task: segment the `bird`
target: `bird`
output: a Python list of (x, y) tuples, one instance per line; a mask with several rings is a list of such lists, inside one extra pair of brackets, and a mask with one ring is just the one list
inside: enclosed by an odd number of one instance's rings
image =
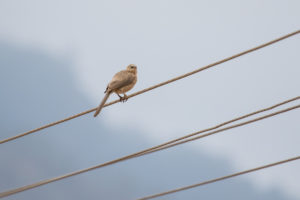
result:
[[(119, 72), (114, 75), (112, 79), (107, 86), (106, 90), (104, 91), (105, 95), (94, 114), (94, 118), (95, 117), (99, 114), (108, 98), (109, 98), (110, 94), (114, 92), (115, 93), (119, 96), (120, 100), (120, 101), (124, 102), (127, 101), (128, 97), (127, 97), (126, 93), (134, 87), (137, 81), (137, 66), (134, 64), (129, 64), (126, 69)], [(123, 96), (119, 95), (123, 93)]]

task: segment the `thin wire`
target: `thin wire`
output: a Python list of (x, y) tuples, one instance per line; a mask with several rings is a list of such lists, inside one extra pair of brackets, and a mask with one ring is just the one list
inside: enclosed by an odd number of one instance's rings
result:
[(171, 144), (155, 149), (145, 153), (143, 154), (146, 154), (158, 151), (165, 149), (182, 144), (196, 140), (202, 138), (215, 134), (221, 132), (234, 128), (235, 128), (249, 124), (263, 119), (277, 115), (291, 110), (296, 109), (300, 107), (300, 103), (299, 105), (287, 108), (288, 109), (281, 110), (277, 112), (274, 112), (270, 114), (260, 117), (237, 124), (220, 129), (198, 136), (188, 139), (180, 141), (176, 143)]
[[(271, 110), (275, 108), (291, 102), (300, 99), (300, 95), (296, 97), (292, 98), (282, 102), (266, 108), (247, 114), (228, 121), (222, 123), (212, 127), (196, 132), (178, 138), (154, 147), (153, 147), (143, 154), (148, 153), (148, 151), (155, 152), (164, 149), (169, 148), (176, 145), (186, 143), (186, 142), (198, 139), (202, 137), (205, 137), (212, 134), (216, 133), (218, 132), (213, 132), (193, 138), (188, 140), (183, 140), (194, 136), (195, 136), (201, 133), (213, 130), (224, 126), (231, 123), (244, 119), (257, 114)], [(219, 129), (222, 130), (227, 130), (227, 128), (223, 128), (225, 129)], [(180, 141), (182, 142), (177, 142)]]
[(139, 200), (146, 200), (155, 198), (163, 196), (185, 190), (201, 186), (209, 184), (220, 181), (238, 176), (249, 173), (267, 168), (274, 167), (272, 166), (280, 165), (285, 163), (294, 161), (300, 159), (300, 156), (296, 156), (298, 157), (295, 157), (277, 162), (251, 169), (243, 171), (225, 176), (213, 179), (195, 184), (183, 187), (178, 188), (173, 190), (170, 190), (166, 192), (159, 193), (154, 195), (148, 196), (138, 199)]
[[(280, 41), (298, 34), (300, 33), (300, 29), (296, 31), (288, 34), (268, 42), (255, 47), (250, 49), (234, 55), (221, 60), (208, 65), (193, 71), (174, 78), (169, 80), (153, 86), (132, 94), (127, 97), (130, 98), (136, 96), (154, 89), (165, 85), (170, 83), (184, 78), (190, 76), (194, 74), (210, 68), (228, 61), (244, 55), (257, 50), (273, 44)], [(20, 134), (0, 141), (0, 144), (8, 142), (16, 139), (33, 133), (42, 130), (59, 124), (70, 120), (95, 111), (98, 108), (94, 108), (89, 110), (88, 110), (72, 116), (40, 127)], [(104, 105), (104, 107), (120, 102), (120, 100), (116, 100)]]
[[(122, 161), (126, 160), (146, 154), (149, 154), (155, 152), (150, 150), (154, 148), (150, 148), (145, 150), (144, 150), (133, 154), (122, 157), (111, 161), (78, 171), (67, 174), (53, 178), (45, 180), (28, 185), (18, 188), (6, 191), (0, 193), (0, 198), (4, 197), (21, 192), (27, 190), (41, 186), (49, 183), (63, 179), (83, 173), (99, 168), (114, 164)], [(238, 124), (234, 125), (230, 127), (214, 131), (210, 133), (206, 134), (206, 136), (210, 135), (227, 130), (241, 126), (261, 120), (270, 117), (295, 109), (300, 108), (300, 103), (299, 105), (291, 107), (266, 115), (257, 118)], [(159, 151), (165, 148), (163, 148), (156, 150)]]

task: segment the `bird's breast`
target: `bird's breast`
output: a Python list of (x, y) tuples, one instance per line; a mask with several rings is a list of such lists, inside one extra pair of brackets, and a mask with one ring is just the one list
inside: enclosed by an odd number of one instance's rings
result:
[(137, 79), (136, 79), (130, 84), (115, 90), (116, 93), (121, 94), (119, 93), (123, 94), (132, 89), (136, 83), (137, 81)]

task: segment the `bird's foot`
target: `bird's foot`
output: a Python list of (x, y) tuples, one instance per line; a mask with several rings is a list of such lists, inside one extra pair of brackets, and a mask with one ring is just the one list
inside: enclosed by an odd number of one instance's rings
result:
[(118, 95), (120, 99), (120, 101), (124, 103), (125, 102), (129, 99), (128, 98), (126, 94), (125, 93), (123, 97), (119, 95)]

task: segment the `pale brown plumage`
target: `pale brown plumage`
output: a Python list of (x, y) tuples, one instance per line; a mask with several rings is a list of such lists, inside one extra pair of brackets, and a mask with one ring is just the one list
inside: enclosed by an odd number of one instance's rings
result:
[[(114, 76), (108, 85), (105, 91), (106, 94), (98, 107), (94, 115), (95, 118), (100, 112), (108, 98), (111, 93), (114, 92), (119, 96), (121, 101), (123, 101), (123, 102), (127, 100), (126, 92), (133, 88), (137, 81), (137, 69), (136, 65), (132, 64), (131, 64), (127, 66), (126, 70), (123, 70), (115, 74)], [(120, 96), (120, 94), (122, 94), (125, 96)]]

